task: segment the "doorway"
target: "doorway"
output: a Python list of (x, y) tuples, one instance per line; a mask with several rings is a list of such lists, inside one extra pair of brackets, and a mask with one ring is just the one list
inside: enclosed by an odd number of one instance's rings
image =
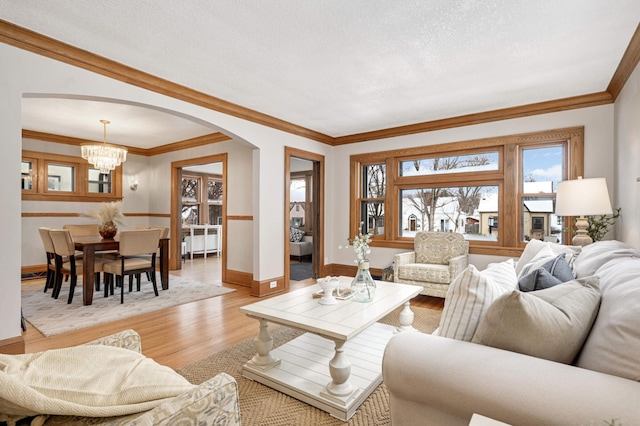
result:
[(285, 279), (287, 283), (292, 279), (298, 280), (310, 278), (317, 278), (323, 275), (324, 263), (324, 232), (323, 228), (324, 220), (324, 156), (292, 148), (285, 147)]
[(171, 246), (171, 269), (181, 269), (183, 261), (190, 260), (195, 257), (201, 257), (205, 259), (210, 256), (220, 257), (222, 265), (222, 280), (226, 275), (226, 259), (225, 252), (227, 238), (225, 230), (226, 220), (227, 190), (227, 153), (179, 161), (172, 163), (171, 220), (171, 241), (180, 242)]

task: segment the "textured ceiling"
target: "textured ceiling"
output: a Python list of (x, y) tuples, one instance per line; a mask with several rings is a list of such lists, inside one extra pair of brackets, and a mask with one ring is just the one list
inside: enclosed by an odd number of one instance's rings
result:
[(640, 0), (603, 0), (486, 0), (482, 1), (430, 0), (397, 1), (367, 0), (272, 0), (265, 2), (241, 0), (211, 1), (51, 0), (0, 0), (0, 18), (53, 38), (232, 103), (335, 137), (479, 112), (605, 91), (639, 22)]

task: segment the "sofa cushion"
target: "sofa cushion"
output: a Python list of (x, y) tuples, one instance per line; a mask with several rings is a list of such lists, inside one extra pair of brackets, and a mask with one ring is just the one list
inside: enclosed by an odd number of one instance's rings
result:
[(563, 254), (547, 261), (538, 268), (519, 278), (518, 283), (520, 291), (533, 291), (551, 287), (558, 284), (572, 280), (575, 278), (568, 263), (565, 259), (565, 255)]
[(576, 276), (574, 268), (574, 263), (581, 252), (582, 248), (578, 246), (571, 246), (561, 245), (556, 243), (546, 242), (535, 239), (528, 242), (524, 250), (516, 264), (516, 272), (520, 277), (522, 268), (534, 258), (539, 251), (546, 247), (550, 249), (552, 253), (556, 255), (565, 254), (565, 258), (572, 269), (574, 276)]
[(483, 271), (478, 271), (473, 265), (469, 265), (450, 285), (446, 295), (444, 307), (438, 330), (438, 335), (464, 341), (471, 341), (482, 316), (490, 304), (502, 294), (517, 287), (517, 281), (513, 259), (504, 262), (491, 264)]
[(447, 284), (451, 282), (449, 268), (447, 265), (429, 265), (416, 263), (399, 266), (398, 271), (398, 275), (401, 280), (412, 281), (430, 282), (434, 283)]
[(597, 313), (600, 297), (597, 277), (589, 277), (583, 279), (570, 281), (547, 289), (527, 293), (516, 290), (505, 293), (493, 302), (481, 320), (472, 342), (568, 364), (572, 363), (580, 350), (590, 330)]
[(598, 269), (611, 260), (621, 258), (640, 257), (640, 251), (622, 242), (613, 240), (601, 241), (585, 246), (575, 262), (576, 273), (576, 277), (580, 278), (585, 276), (589, 276), (597, 274)]
[(638, 309), (640, 305), (640, 258), (619, 258), (611, 261), (598, 270), (602, 296), (599, 312), (577, 362), (577, 366), (638, 381), (640, 381), (640, 327), (640, 315)]
[(294, 227), (290, 227), (290, 242), (300, 242), (305, 234), (305, 231), (299, 229)]

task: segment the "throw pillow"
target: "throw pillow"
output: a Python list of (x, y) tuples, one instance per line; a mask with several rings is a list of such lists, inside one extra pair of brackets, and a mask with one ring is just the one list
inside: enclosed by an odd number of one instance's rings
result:
[(598, 269), (613, 259), (621, 258), (640, 257), (640, 251), (624, 243), (614, 240), (609, 240), (605, 241), (599, 241), (584, 247), (581, 254), (577, 258), (575, 264), (577, 278), (599, 274)]
[(545, 242), (535, 239), (528, 242), (524, 250), (516, 264), (516, 272), (519, 276), (522, 269), (526, 264), (530, 262), (537, 253), (545, 247), (551, 249), (552, 253), (556, 255), (565, 254), (565, 258), (571, 267), (575, 277), (576, 275), (574, 268), (574, 262), (579, 254), (581, 253), (582, 247), (576, 246), (570, 246), (558, 244), (557, 243)]
[(518, 279), (524, 276), (532, 271), (541, 267), (550, 260), (556, 258), (550, 247), (545, 246), (527, 263), (523, 266), (518, 274)]
[(298, 229), (299, 228), (290, 227), (290, 242), (300, 242), (305, 234), (306, 233), (302, 230)]
[(575, 278), (570, 267), (563, 254), (552, 259), (543, 264), (540, 268), (534, 270), (523, 276), (518, 280), (518, 284), (521, 291), (533, 291), (548, 288), (558, 284), (572, 280)]
[(600, 301), (599, 280), (594, 276), (557, 285), (547, 289), (526, 293), (516, 290), (506, 293), (493, 302), (481, 320), (472, 342), (567, 364), (572, 363), (581, 349), (595, 319)]
[(446, 295), (444, 307), (438, 330), (438, 335), (464, 341), (471, 341), (482, 316), (490, 304), (502, 294), (517, 287), (517, 281), (513, 259), (504, 262), (491, 264), (481, 273), (474, 265), (469, 265), (450, 285)]

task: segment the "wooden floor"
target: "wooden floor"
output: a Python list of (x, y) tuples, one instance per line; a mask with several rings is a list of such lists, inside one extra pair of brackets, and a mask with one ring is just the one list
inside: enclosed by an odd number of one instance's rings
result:
[[(224, 286), (238, 290), (232, 293), (165, 309), (105, 324), (66, 333), (46, 338), (27, 322), (27, 330), (23, 335), (27, 352), (33, 352), (76, 345), (129, 328), (136, 330), (141, 336), (144, 354), (160, 363), (176, 369), (220, 351), (256, 335), (258, 330), (258, 322), (240, 313), (238, 308), (261, 299), (251, 296), (249, 288), (221, 283)], [(210, 257), (206, 259), (198, 258), (184, 262), (182, 270), (170, 273), (203, 282), (220, 285), (221, 263), (219, 257)], [(419, 296), (412, 300), (412, 305), (434, 309), (443, 309), (443, 299)], [(312, 279), (301, 281), (291, 281), (291, 289), (294, 290), (316, 282)]]

